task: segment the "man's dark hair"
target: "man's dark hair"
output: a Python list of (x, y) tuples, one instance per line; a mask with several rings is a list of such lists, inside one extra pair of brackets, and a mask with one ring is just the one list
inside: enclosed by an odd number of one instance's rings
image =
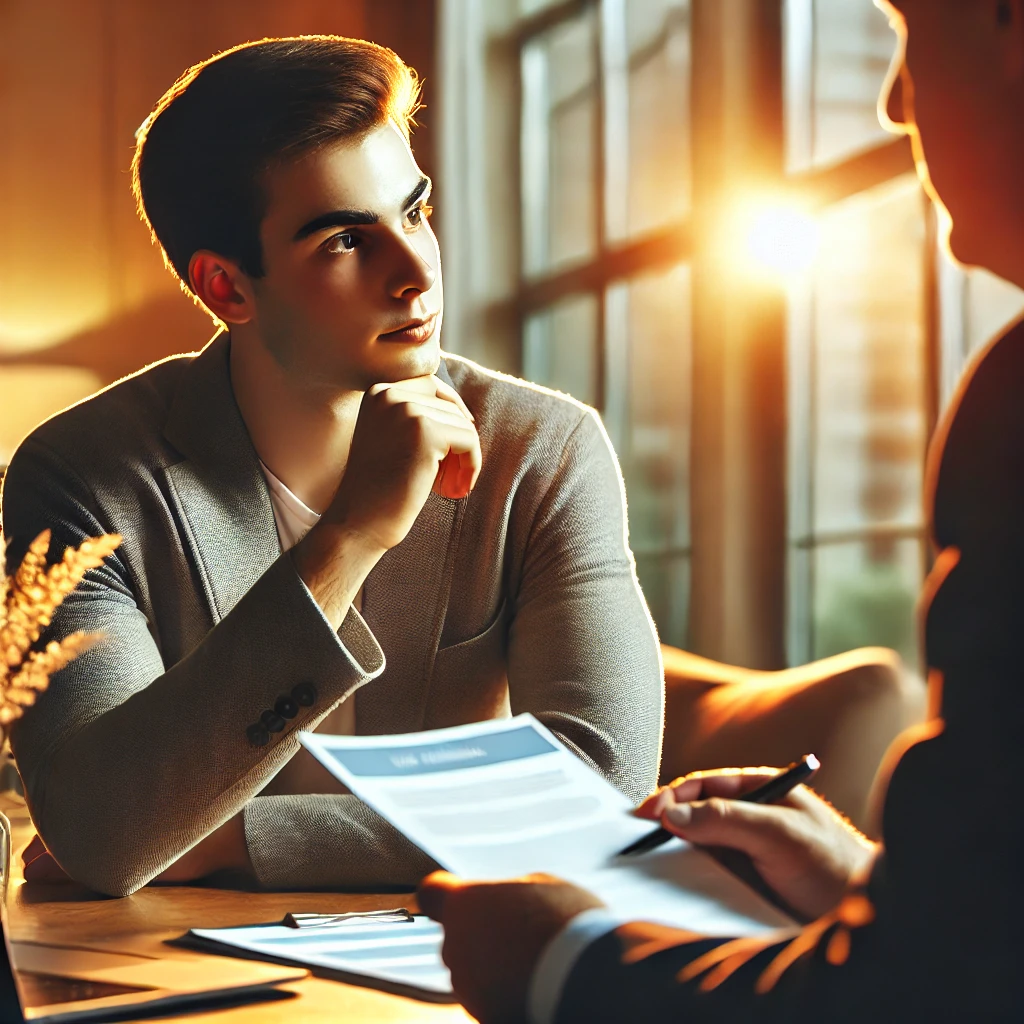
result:
[(268, 168), (338, 140), (358, 137), (392, 120), (408, 139), (419, 96), (419, 84), (414, 72), (390, 49), (365, 41), (334, 36), (306, 36), (260, 40), (221, 52), (186, 71), (164, 95), (139, 130), (132, 168), (133, 189), (139, 213), (163, 251), (165, 263), (189, 290), (188, 266), (194, 253), (203, 248), (237, 261), (246, 274), (258, 278), (264, 273), (259, 228), (266, 208), (262, 181)]

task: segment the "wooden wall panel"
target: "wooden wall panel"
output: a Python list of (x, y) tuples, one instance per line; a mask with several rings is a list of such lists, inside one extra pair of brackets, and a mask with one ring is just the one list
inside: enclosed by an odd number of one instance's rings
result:
[[(161, 3), (121, 0), (0, 0), (0, 464), (7, 458), (26, 425), (96, 388), (167, 354), (198, 348), (211, 333), (210, 319), (179, 291), (137, 218), (130, 195), (129, 171), (135, 131), (162, 92), (189, 66), (230, 45), (267, 36), (323, 32), (364, 37), (392, 46), (430, 82), (433, 73), (434, 3), (391, 0), (185, 0)], [(428, 117), (417, 137), (426, 171), (433, 171)]]
[(5, 24), (0, 36), (0, 345), (9, 350), (32, 348), (102, 317), (108, 305), (106, 270), (108, 210), (102, 185), (105, 167), (102, 110), (104, 40), (100, 0), (87, 0), (68, 5), (63, 17), (53, 20), (42, 4), (8, 2), (2, 10)]

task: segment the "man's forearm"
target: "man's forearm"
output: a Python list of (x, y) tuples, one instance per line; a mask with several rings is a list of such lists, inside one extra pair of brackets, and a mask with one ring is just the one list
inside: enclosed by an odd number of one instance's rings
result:
[(339, 629), (364, 581), (384, 553), (384, 549), (376, 545), (361, 533), (324, 521), (315, 525), (291, 552), (298, 574), (335, 630)]
[[(66, 668), (49, 717), (26, 716), (12, 737), (39, 830), (58, 862), (74, 879), (110, 895), (126, 895), (152, 880), (217, 827), (249, 803), (296, 748), (295, 730), (311, 727), (333, 705), (384, 669), (383, 653), (361, 619), (349, 615), (339, 630), (333, 630), (285, 556), (262, 576), (192, 652), (165, 671), (142, 616), (108, 599), (70, 605), (60, 625), (61, 633), (109, 622), (109, 640)], [(302, 685), (304, 698), (288, 707), (291, 719), (276, 712), (277, 702)], [(278, 714), (277, 731), (262, 727), (265, 715)], [(68, 721), (80, 725), (66, 734), (60, 727)], [(121, 695), (131, 693), (112, 706), (111, 692)], [(295, 643), (302, 641), (302, 658), (295, 658)], [(110, 835), (124, 836), (124, 842), (110, 843)]]

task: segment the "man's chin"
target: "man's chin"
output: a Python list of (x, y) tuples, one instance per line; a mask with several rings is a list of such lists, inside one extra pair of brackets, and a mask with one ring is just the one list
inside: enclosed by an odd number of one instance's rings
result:
[(375, 383), (392, 383), (403, 380), (435, 374), (440, 366), (441, 358), (439, 341), (432, 339), (418, 346), (394, 346), (394, 351), (389, 351), (381, 344), (374, 353), (373, 366), (367, 368), (368, 375), (374, 377), (369, 386)]

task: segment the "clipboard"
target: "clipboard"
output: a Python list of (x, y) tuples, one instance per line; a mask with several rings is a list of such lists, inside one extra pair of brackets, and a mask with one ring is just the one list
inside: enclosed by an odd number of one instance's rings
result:
[(413, 915), (403, 909), (338, 915), (289, 914), (283, 921), (221, 929), (193, 929), (177, 939), (169, 940), (171, 944), (218, 955), (259, 960), (282, 965), (305, 968), (318, 977), (369, 987), (425, 1001), (447, 1003), (457, 1002), (448, 971), (441, 957), (443, 927), (423, 915)]

